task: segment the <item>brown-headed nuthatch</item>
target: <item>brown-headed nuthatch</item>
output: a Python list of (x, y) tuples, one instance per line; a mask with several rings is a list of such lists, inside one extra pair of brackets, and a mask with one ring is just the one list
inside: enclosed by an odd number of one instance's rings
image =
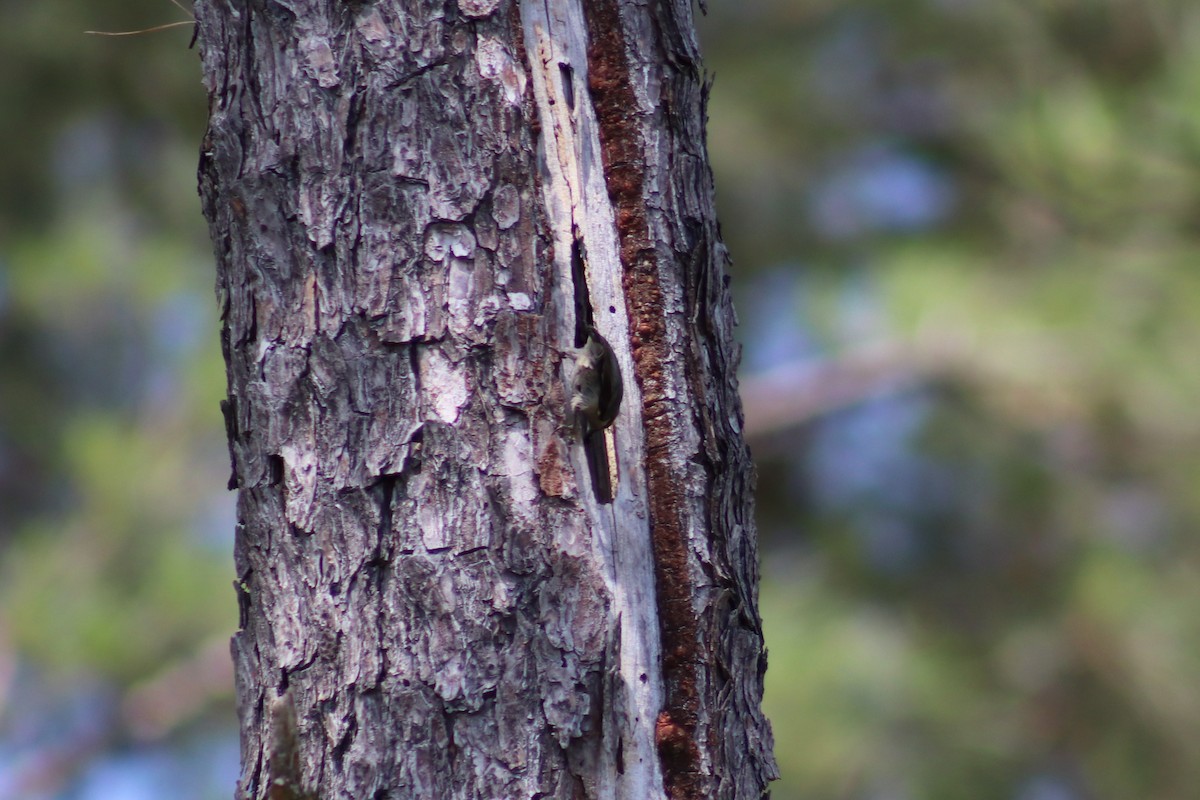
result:
[(623, 395), (623, 387), (620, 369), (611, 346), (599, 333), (589, 326), (587, 330), (587, 339), (576, 360), (571, 409), (586, 420), (588, 428), (585, 432), (603, 430), (611, 425), (618, 413)]

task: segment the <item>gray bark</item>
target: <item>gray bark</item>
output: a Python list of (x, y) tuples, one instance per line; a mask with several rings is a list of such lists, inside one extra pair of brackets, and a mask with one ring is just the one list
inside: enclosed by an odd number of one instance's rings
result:
[[(215, 245), (229, 396), (224, 406), (239, 507), (235, 556), (242, 623), (234, 641), (243, 765), (237, 794), (250, 798), (757, 798), (774, 775), (769, 728), (759, 709), (765, 660), (758, 614), (751, 467), (742, 439), (730, 305), (703, 141), (704, 85), (688, 6), (683, 3), (377, 0), (200, 0), (195, 11), (211, 115), (200, 168), (201, 195)], [(617, 470), (612, 503), (599, 502), (568, 398), (581, 309), (613, 346), (624, 375), (625, 402), (608, 438)]]

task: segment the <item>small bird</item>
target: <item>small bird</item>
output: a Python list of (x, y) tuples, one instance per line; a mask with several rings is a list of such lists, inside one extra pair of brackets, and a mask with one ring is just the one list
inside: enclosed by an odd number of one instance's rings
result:
[(610, 473), (608, 450), (604, 430), (612, 425), (619, 411), (623, 393), (623, 386), (620, 368), (610, 344), (592, 327), (588, 325), (586, 340), (576, 359), (571, 408), (582, 424), (583, 442), (597, 500), (602, 503), (612, 502), (614, 477)]
[(610, 344), (590, 325), (587, 329), (587, 339), (577, 358), (571, 407), (576, 414), (583, 417), (587, 424), (585, 433), (602, 430), (612, 425), (619, 411), (623, 395), (623, 387), (619, 365)]

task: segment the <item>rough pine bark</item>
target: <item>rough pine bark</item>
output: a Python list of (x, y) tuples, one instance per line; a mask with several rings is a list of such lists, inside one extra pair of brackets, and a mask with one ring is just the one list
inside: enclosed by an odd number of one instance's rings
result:
[[(234, 643), (243, 764), (237, 795), (248, 798), (758, 798), (775, 773), (769, 728), (759, 709), (765, 661), (759, 618), (751, 472), (734, 378), (733, 321), (703, 139), (705, 85), (687, 3), (620, 0), (197, 0), (195, 16), (211, 113), (200, 166), (201, 196), (214, 241), (229, 393), (224, 409), (239, 505), (235, 552), (241, 619)], [(624, 404), (607, 438), (612, 500), (599, 490), (569, 405), (573, 360), (585, 318), (611, 343), (624, 375)]]

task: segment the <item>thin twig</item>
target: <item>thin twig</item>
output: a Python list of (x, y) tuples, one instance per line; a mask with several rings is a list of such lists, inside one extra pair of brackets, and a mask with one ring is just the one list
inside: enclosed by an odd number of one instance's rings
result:
[(178, 0), (170, 0), (170, 2), (194, 20), (194, 16), (191, 10), (185, 6)]
[(923, 353), (901, 342), (882, 342), (855, 349), (828, 360), (790, 362), (742, 380), (741, 391), (745, 413), (745, 436), (756, 444), (766, 444), (781, 432), (800, 426), (818, 417), (858, 403), (878, 394), (910, 386), (940, 372), (946, 366), (929, 353)]
[(156, 26), (140, 30), (115, 32), (99, 31), (88, 30), (83, 32), (91, 35), (112, 36), (131, 36), (155, 32), (171, 28), (195, 24), (194, 20), (188, 21), (180, 21)]

